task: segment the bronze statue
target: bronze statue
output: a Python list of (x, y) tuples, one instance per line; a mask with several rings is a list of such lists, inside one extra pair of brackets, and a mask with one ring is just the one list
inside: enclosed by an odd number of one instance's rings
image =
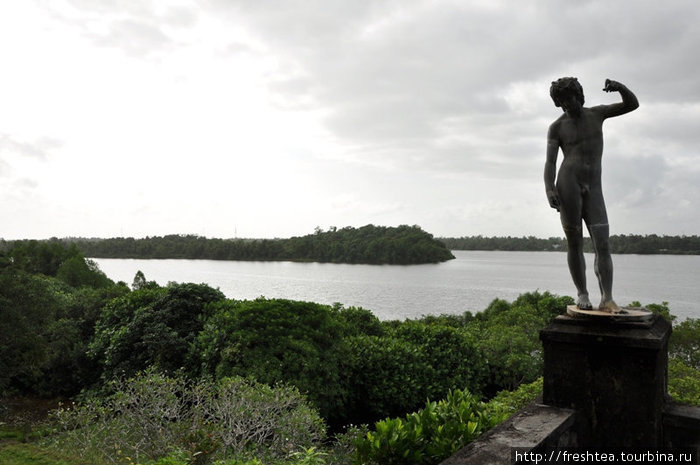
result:
[[(567, 260), (570, 272), (578, 293), (577, 305), (580, 309), (587, 310), (593, 309), (586, 286), (585, 264), (583, 252), (582, 219), (586, 225), (592, 240), (595, 255), (594, 270), (600, 286), (601, 298), (599, 309), (613, 313), (620, 311), (612, 296), (613, 267), (609, 246), (609, 226), (601, 183), (601, 161), (603, 150), (603, 140), (602, 125), (605, 119), (625, 114), (638, 108), (639, 104), (635, 95), (623, 84), (606, 78), (604, 92), (619, 92), (623, 102), (607, 105), (600, 105), (589, 108), (584, 107), (583, 89), (576, 78), (565, 77), (551, 83), (550, 94), (556, 106), (563, 108), (564, 114), (551, 124), (548, 131), (546, 161), (544, 171), (544, 180), (547, 198), (551, 207), (559, 211), (568, 246)], [(563, 160), (555, 182), (557, 155), (561, 147)]]

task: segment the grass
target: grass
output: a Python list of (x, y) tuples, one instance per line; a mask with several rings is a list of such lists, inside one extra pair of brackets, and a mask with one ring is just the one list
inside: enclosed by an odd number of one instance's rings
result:
[(56, 407), (58, 400), (52, 399), (48, 400), (28, 397), (2, 398), (3, 415), (0, 424), (0, 465), (89, 465), (67, 453), (40, 446), (36, 442), (45, 432), (41, 426), (46, 417), (48, 411)]
[(4, 440), (0, 442), (0, 464), (7, 465), (82, 465), (84, 464), (76, 459), (71, 459), (62, 454), (58, 454), (54, 452), (31, 443), (23, 443)]

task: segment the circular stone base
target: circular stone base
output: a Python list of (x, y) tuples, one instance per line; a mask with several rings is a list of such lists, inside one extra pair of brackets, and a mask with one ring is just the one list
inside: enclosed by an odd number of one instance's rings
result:
[(580, 309), (575, 305), (569, 305), (567, 308), (567, 314), (572, 317), (578, 318), (597, 319), (608, 319), (614, 321), (628, 322), (647, 321), (653, 317), (653, 313), (645, 308), (641, 307), (620, 307), (620, 312), (616, 313), (612, 313), (596, 309), (590, 310), (584, 310)]

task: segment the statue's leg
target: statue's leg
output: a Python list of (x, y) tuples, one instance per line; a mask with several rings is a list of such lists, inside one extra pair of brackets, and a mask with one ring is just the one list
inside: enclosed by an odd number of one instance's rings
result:
[(613, 267), (609, 244), (609, 227), (606, 209), (601, 186), (597, 182), (583, 195), (583, 217), (591, 237), (595, 255), (595, 273), (598, 280), (601, 293), (601, 298), (599, 309), (615, 313), (620, 311), (612, 296), (613, 274)]
[(566, 236), (568, 249), (567, 258), (568, 267), (578, 294), (577, 304), (580, 309), (592, 309), (586, 285), (586, 269), (583, 251), (582, 222), (582, 216), (583, 200), (579, 184), (560, 170), (557, 182), (557, 187), (560, 203), (560, 217), (564, 232)]
[(601, 294), (601, 301), (599, 307), (601, 309), (613, 312), (619, 311), (619, 308), (613, 299), (612, 291), (613, 279), (613, 266), (609, 244), (609, 228), (608, 224), (594, 224), (589, 226), (589, 231), (592, 241), (595, 254), (595, 273), (599, 283)]
[(568, 250), (567, 255), (567, 260), (571, 276), (578, 293), (577, 306), (581, 309), (589, 310), (593, 308), (589, 298), (586, 283), (586, 272), (585, 261), (583, 251), (583, 239), (581, 227), (576, 228), (564, 227), (564, 231), (567, 239)]

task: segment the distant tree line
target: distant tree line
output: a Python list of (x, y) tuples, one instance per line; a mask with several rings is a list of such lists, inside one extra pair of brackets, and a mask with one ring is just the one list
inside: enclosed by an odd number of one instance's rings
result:
[(445, 245), (417, 226), (388, 227), (367, 225), (359, 228), (347, 227), (340, 229), (332, 227), (325, 231), (317, 227), (313, 234), (285, 239), (210, 239), (194, 235), (170, 235), (140, 239), (129, 238), (91, 239), (72, 238), (59, 240), (66, 245), (74, 245), (85, 257), (106, 258), (246, 260), (275, 261), (301, 261), (374, 264), (412, 264), (441, 262), (455, 258)]
[[(649, 235), (614, 235), (610, 237), (610, 246), (613, 253), (622, 254), (677, 254), (700, 255), (700, 236), (659, 236), (655, 234)], [(512, 251), (567, 251), (566, 238), (552, 237), (545, 239), (532, 236), (514, 237), (485, 237), (481, 235), (457, 238), (439, 238), (450, 250), (489, 250)], [(593, 252), (590, 238), (585, 238), (585, 252)]]

